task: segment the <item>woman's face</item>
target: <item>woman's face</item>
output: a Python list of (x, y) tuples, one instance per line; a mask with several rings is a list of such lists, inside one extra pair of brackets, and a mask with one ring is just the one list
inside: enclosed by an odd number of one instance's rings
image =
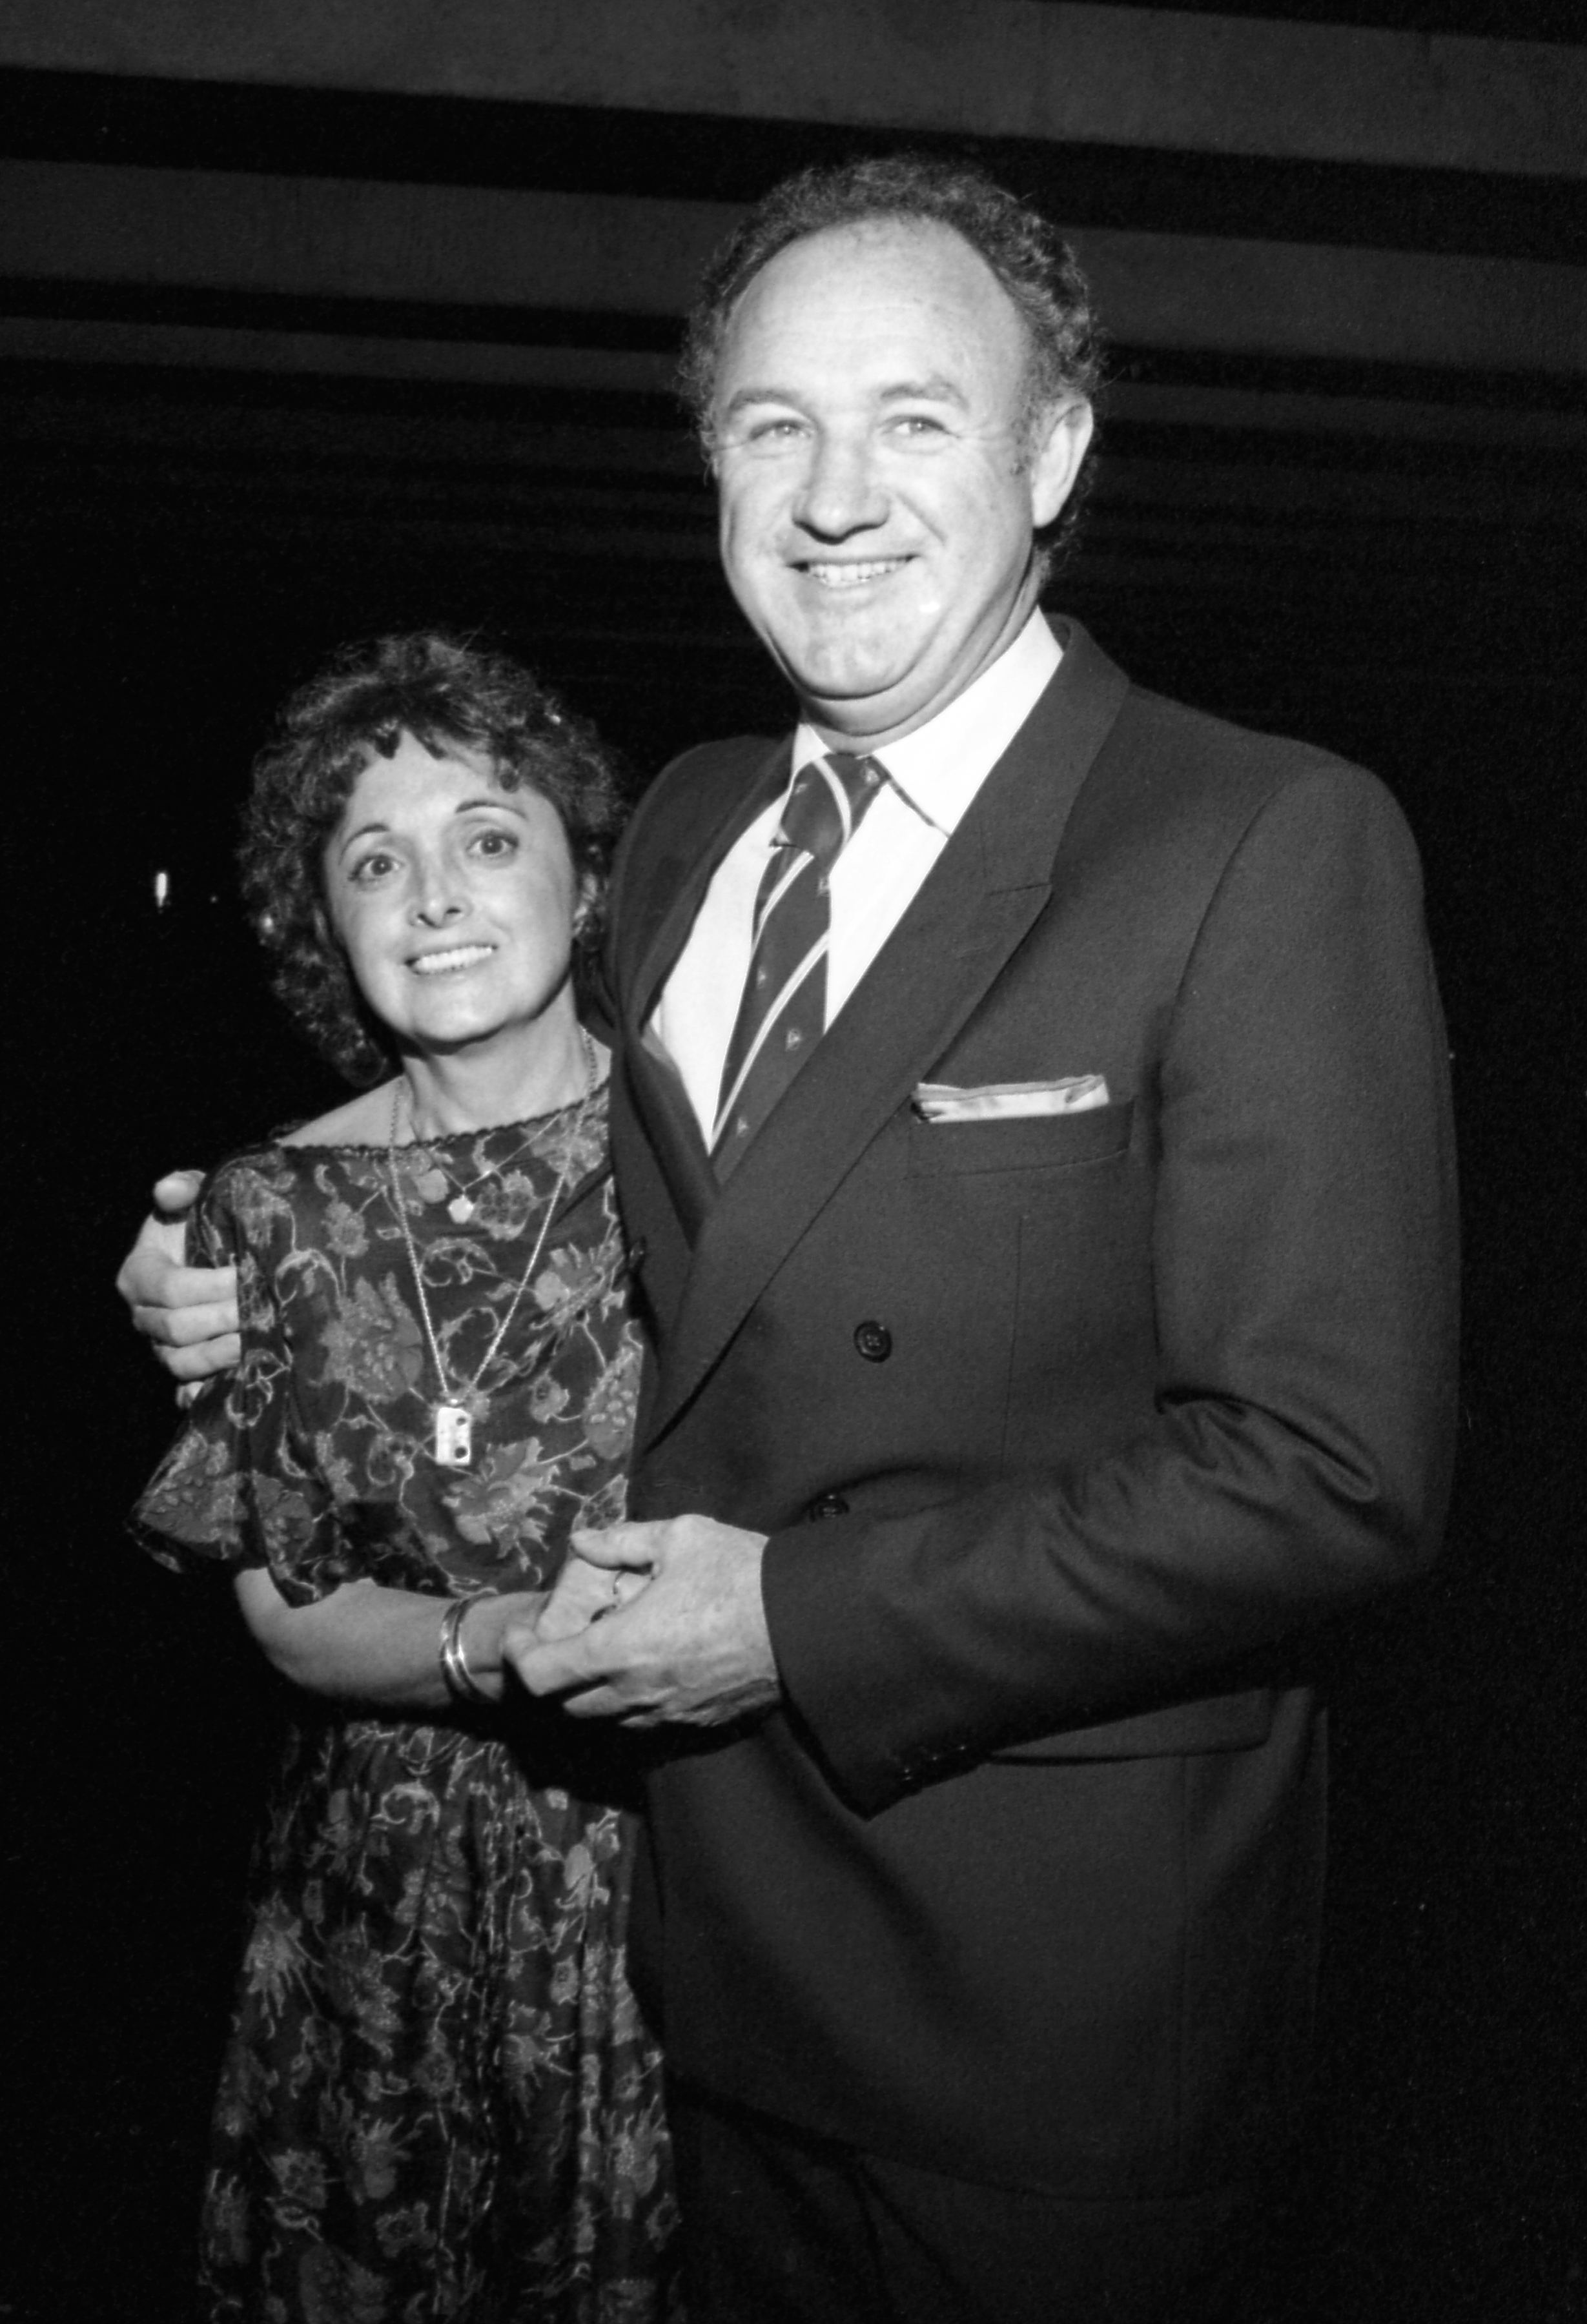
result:
[(485, 757), (460, 744), (438, 759), (406, 732), (392, 759), (374, 756), (360, 775), (322, 860), (330, 918), (365, 1001), (404, 1046), (436, 1054), (457, 1051), (573, 1011), (568, 971), (578, 883), (560, 815), (538, 791), (501, 788)]

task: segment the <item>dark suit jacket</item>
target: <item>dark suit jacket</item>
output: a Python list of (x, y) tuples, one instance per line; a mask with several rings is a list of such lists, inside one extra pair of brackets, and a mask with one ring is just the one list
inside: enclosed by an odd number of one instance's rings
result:
[[(623, 1046), (613, 1112), (619, 1185), (659, 1351), (641, 1416), (633, 1514), (701, 1512), (770, 1536), (763, 1588), (787, 1708), (672, 1755), (651, 1787), (660, 1992), (670, 2058), (705, 2089), (877, 2151), (971, 2177), (1110, 2196), (1213, 2186), (1259, 2162), (1290, 2122), (1305, 2056), (1319, 1905), (1323, 1771), (1320, 1720), (1296, 1653), (1309, 1623), (1423, 1564), (1436, 1545), (1452, 1435), (1456, 1259), (1444, 1038), (1422, 926), (1416, 856), (1397, 808), (1372, 777), (1314, 750), (1244, 733), (1138, 690), (1075, 627), (1061, 669), (974, 803), (891, 940), (720, 1194), (677, 1077), (641, 1032), (721, 854), (786, 779), (788, 747), (735, 741), (687, 753), (642, 801), (617, 869), (610, 971)], [(927, 1126), (909, 1103), (921, 1079), (965, 1084), (1102, 1072), (1112, 1102), (1071, 1117)]]

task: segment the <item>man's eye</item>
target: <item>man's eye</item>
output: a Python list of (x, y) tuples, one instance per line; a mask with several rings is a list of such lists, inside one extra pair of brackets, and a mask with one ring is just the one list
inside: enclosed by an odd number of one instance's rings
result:
[(897, 414), (891, 423), (893, 432), (909, 437), (925, 437), (940, 435), (945, 432), (942, 422), (929, 414)]
[(800, 423), (795, 420), (787, 418), (767, 420), (754, 423), (747, 432), (747, 438), (751, 443), (773, 445), (789, 440), (801, 432)]

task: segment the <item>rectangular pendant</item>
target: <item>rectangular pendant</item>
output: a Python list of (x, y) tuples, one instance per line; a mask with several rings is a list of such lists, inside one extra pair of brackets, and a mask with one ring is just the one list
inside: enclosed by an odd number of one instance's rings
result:
[(472, 1421), (467, 1409), (455, 1403), (443, 1403), (435, 1407), (434, 1457), (438, 1464), (455, 1469), (469, 1467), (472, 1452)]

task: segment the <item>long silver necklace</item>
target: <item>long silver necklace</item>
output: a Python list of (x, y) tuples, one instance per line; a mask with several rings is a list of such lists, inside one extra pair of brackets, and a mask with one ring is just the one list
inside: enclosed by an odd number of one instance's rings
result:
[(388, 1148), (391, 1204), (397, 1216), (411, 1267), (426, 1340), (439, 1383), (440, 1396), (433, 1408), (432, 1456), (439, 1466), (465, 1470), (471, 1464), (474, 1421), (489, 1407), (479, 1388), (503, 1342), (537, 1268), (554, 1214), (564, 1194), (597, 1081), (597, 1064), (590, 1035), (580, 1026), (579, 1032), (586, 1083), (565, 1148), (563, 1161), (528, 1262), (509, 1305), (473, 1378), (455, 1388), (450, 1381), (429, 1306), (420, 1258), (401, 1194), (398, 1174), (396, 1136), (401, 1081), (393, 1087)]

